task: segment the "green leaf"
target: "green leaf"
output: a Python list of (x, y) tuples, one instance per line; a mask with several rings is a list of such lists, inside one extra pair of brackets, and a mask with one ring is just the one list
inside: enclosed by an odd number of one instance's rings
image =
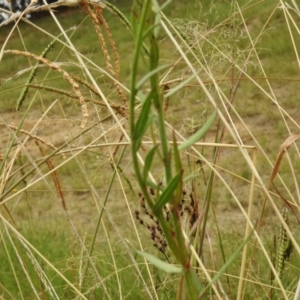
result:
[(204, 136), (213, 124), (217, 116), (217, 110), (213, 112), (213, 113), (208, 119), (204, 125), (194, 134), (178, 147), (179, 150), (183, 150), (193, 145), (194, 144)]
[(157, 39), (158, 38), (159, 32), (162, 16), (161, 15), (162, 11), (166, 6), (172, 2), (171, 0), (166, 1), (161, 7), (159, 6), (158, 1), (154, 0), (152, 2), (153, 7), (153, 11), (155, 15), (155, 18), (154, 23), (159, 26), (157, 26), (154, 30), (154, 35)]
[(180, 172), (181, 168), (182, 170), (180, 157), (177, 145), (176, 136), (173, 130), (173, 151), (174, 155), (175, 167), (177, 172)]
[[(133, 108), (133, 104), (135, 99), (136, 91), (135, 89), (137, 76), (138, 72), (139, 58), (141, 53), (141, 51), (140, 51), (143, 46), (143, 40), (142, 38), (144, 30), (145, 32), (147, 22), (146, 21), (149, 9), (150, 9), (151, 1), (149, 0), (145, 0), (142, 7), (142, 11), (140, 15), (138, 12), (139, 11), (138, 6), (139, 5), (134, 2), (132, 12), (132, 23), (133, 33), (135, 40), (135, 47), (133, 56), (132, 60), (131, 79), (131, 86), (130, 91), (131, 89), (130, 105), (132, 111)], [(140, 19), (136, 20), (136, 18), (138, 15)]]
[[(177, 173), (181, 172), (182, 168), (180, 156), (177, 145), (175, 132), (173, 130), (173, 151), (174, 155), (175, 167)], [(182, 198), (182, 180), (181, 180), (178, 186), (175, 197), (174, 198), (174, 202), (173, 204), (177, 206), (178, 204), (179, 206)]]
[(156, 146), (152, 148), (149, 152), (146, 157), (145, 162), (143, 173), (144, 180), (147, 180), (149, 171), (151, 166), (154, 155), (158, 146), (157, 144)]
[(158, 198), (158, 199), (153, 207), (153, 212), (155, 212), (159, 210), (166, 204), (171, 200), (181, 180), (182, 176), (182, 172), (179, 172), (178, 174), (173, 177), (167, 187), (166, 187)]
[(158, 38), (160, 26), (161, 19), (161, 15), (160, 12), (161, 8), (159, 6), (157, 1), (155, 0), (153, 2), (153, 10), (155, 14), (154, 24), (157, 25), (154, 29), (153, 33), (154, 33), (155, 38)]
[(142, 90), (138, 90), (140, 91), (137, 91), (136, 95), (140, 102), (143, 104), (147, 98), (147, 95), (144, 94)]
[(135, 144), (135, 150), (137, 151), (140, 147), (142, 139), (151, 121), (150, 119), (151, 113), (150, 114), (151, 108), (152, 93), (151, 91), (143, 103), (140, 115), (136, 123), (136, 125), (134, 129), (134, 132), (132, 137)]
[(130, 28), (131, 27), (133, 35), (135, 36), (133, 37), (136, 37), (138, 33), (138, 22), (137, 18), (138, 16), (137, 10), (138, 12), (137, 6), (134, 2), (132, 9), (131, 20)]
[(163, 190), (161, 189), (163, 189), (161, 185), (158, 185), (152, 181), (148, 180), (146, 180), (146, 182), (147, 186), (148, 186), (154, 189), (154, 190), (161, 191)]
[(156, 267), (166, 272), (167, 273), (181, 273), (182, 271), (182, 267), (176, 266), (165, 262), (150, 254), (145, 252), (139, 251), (137, 251), (138, 254), (145, 258), (145, 259)]
[(198, 277), (193, 268), (192, 270), (191, 268), (190, 273), (191, 271), (194, 286), (196, 289), (198, 295), (202, 292), (203, 288), (201, 282)]
[(148, 79), (155, 75), (157, 73), (164, 69), (168, 68), (171, 65), (169, 64), (167, 65), (165, 65), (158, 67), (150, 72), (147, 73), (136, 85), (136, 90), (140, 90), (145, 83), (146, 83)]
[(167, 98), (171, 96), (176, 93), (184, 87), (196, 77), (201, 70), (199, 70), (199, 71), (193, 74), (185, 80), (181, 82), (181, 83), (177, 85), (173, 88), (168, 91), (164, 96), (164, 98)]
[(192, 173), (194, 174), (190, 174), (183, 178), (183, 182), (185, 183), (190, 182), (194, 179), (198, 178), (203, 175), (199, 173)]

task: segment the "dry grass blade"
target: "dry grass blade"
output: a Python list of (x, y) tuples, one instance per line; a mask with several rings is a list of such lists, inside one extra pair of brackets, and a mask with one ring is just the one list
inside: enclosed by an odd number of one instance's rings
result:
[(271, 175), (270, 180), (272, 182), (276, 176), (278, 172), (281, 162), (282, 159), (286, 150), (300, 137), (300, 134), (296, 134), (288, 137), (280, 147), (280, 150), (277, 157), (273, 170)]
[(32, 58), (48, 66), (55, 71), (62, 73), (63, 77), (72, 85), (74, 92), (78, 98), (80, 102), (83, 116), (80, 127), (83, 128), (85, 127), (88, 119), (89, 115), (85, 99), (80, 91), (79, 86), (69, 74), (69, 73), (64, 70), (57, 64), (47, 59), (40, 56), (38, 56), (32, 53), (22, 51), (14, 50), (7, 50), (3, 53), (8, 53), (27, 57)]
[[(74, 75), (71, 75), (73, 79), (85, 86), (93, 93), (102, 99), (101, 95), (99, 93), (94, 86), (90, 84), (86, 81), (79, 77)], [(110, 101), (107, 99), (108, 102), (110, 107), (114, 109), (114, 110), (125, 118), (128, 118), (127, 109), (125, 106), (118, 105), (111, 101)], [(90, 101), (98, 105), (101, 105), (106, 107), (108, 106), (104, 103), (101, 103), (95, 100), (92, 100), (86, 99), (87, 102)], [(114, 85), (118, 85), (119, 84), (114, 81)]]
[[(59, 89), (49, 86), (34, 84), (29, 84), (28, 86), (36, 89), (49, 91), (55, 93), (62, 95), (64, 95), (72, 99), (78, 99), (78, 96), (75, 94), (73, 94), (66, 90), (63, 90)], [(123, 106), (118, 105), (110, 102), (110, 105), (114, 110), (125, 118), (126, 118), (127, 114), (126, 113), (126, 108)], [(79, 79), (78, 77), (72, 76), (75, 80), (81, 83), (90, 89), (90, 91), (95, 92), (95, 89), (90, 85), (84, 81)], [(84, 98), (86, 102), (88, 102), (101, 106), (106, 107), (106, 105), (102, 102), (98, 101), (94, 99)]]
[[(42, 143), (55, 150), (57, 150), (57, 146), (56, 148), (52, 143), (50, 143), (36, 135), (33, 134), (25, 130), (21, 129), (20, 128), (19, 132), (24, 134), (33, 139)], [(16, 126), (4, 124), (3, 122), (0, 122), (0, 126), (4, 127), (8, 127), (17, 131), (19, 129)]]
[[(67, 211), (66, 203), (65, 199), (61, 186), (57, 173), (54, 169), (54, 167), (51, 160), (49, 158), (46, 162), (50, 172), (51, 172), (51, 176), (53, 180), (55, 188), (57, 195), (61, 200), (62, 208), (63, 206), (64, 211)], [(46, 156), (44, 151), (42, 147), (38, 142), (39, 141), (35, 141), (35, 142), (41, 153), (44, 158)]]

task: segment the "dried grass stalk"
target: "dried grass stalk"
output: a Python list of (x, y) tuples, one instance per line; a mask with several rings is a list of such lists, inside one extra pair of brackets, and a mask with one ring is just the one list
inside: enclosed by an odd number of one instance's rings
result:
[[(73, 75), (71, 75), (73, 79), (85, 86), (92, 92), (96, 95), (100, 97), (102, 99), (101, 95), (98, 92), (94, 87), (87, 82), (81, 78)], [(125, 106), (121, 106), (116, 104), (114, 104), (110, 101), (108, 101), (110, 106), (117, 112), (125, 118), (127, 119), (127, 109)], [(95, 100), (91, 100), (85, 99), (87, 102), (90, 101), (96, 104), (104, 106), (106, 107), (106, 104), (102, 103), (100, 104), (100, 102)]]
[(102, 51), (104, 55), (106, 62), (107, 67), (110, 73), (114, 75), (115, 77), (115, 72), (111, 64), (111, 60), (110, 56), (108, 52), (107, 46), (100, 27), (101, 23), (100, 19), (97, 16), (91, 8), (87, 3), (81, 3), (82, 7), (86, 10), (87, 13), (90, 17), (91, 18), (95, 28), (96, 32), (97, 35), (101, 45)]
[[(57, 150), (57, 146), (56, 148), (52, 143), (50, 143), (39, 137), (38, 136), (31, 133), (25, 130), (20, 129), (19, 132), (20, 132), (41, 143), (46, 145), (55, 150)], [(4, 124), (3, 122), (0, 122), (0, 126), (4, 127), (8, 127), (15, 130), (19, 130), (18, 129), (16, 126)]]
[(16, 50), (6, 50), (5, 53), (11, 53), (9, 54), (19, 55), (35, 59), (35, 60), (40, 62), (46, 65), (55, 71), (56, 71), (60, 72), (67, 81), (72, 85), (74, 92), (78, 98), (80, 102), (81, 107), (83, 116), (80, 127), (83, 128), (85, 127), (88, 119), (89, 115), (85, 99), (84, 98), (80, 91), (79, 86), (72, 77), (69, 73), (64, 70), (57, 64), (47, 59), (29, 52)]
[(100, 24), (102, 24), (104, 28), (110, 44), (111, 46), (114, 58), (115, 66), (114, 74), (116, 79), (119, 80), (120, 78), (120, 61), (117, 49), (116, 44), (112, 36), (108, 25), (103, 15), (103, 13), (101, 7), (97, 6), (95, 6), (95, 12)]
[[(117, 48), (107, 23), (103, 15), (101, 7), (97, 6), (96, 5), (95, 10), (98, 18), (101, 23), (104, 27), (110, 43), (114, 57), (115, 65), (115, 69), (114, 74), (112, 73), (119, 82), (120, 76), (120, 62), (118, 53)], [(114, 85), (124, 105), (127, 105), (127, 99), (122, 89), (116, 81), (114, 81)]]
[(270, 181), (272, 182), (276, 176), (278, 172), (280, 165), (282, 159), (286, 150), (298, 139), (300, 138), (300, 134), (295, 134), (290, 136), (289, 136), (280, 147), (280, 150), (277, 157), (274, 167), (272, 172)]
[[(76, 95), (64, 90), (58, 89), (54, 87), (41, 85), (35, 84), (29, 84), (28, 86), (32, 88), (34, 88), (48, 91), (63, 95), (68, 97), (72, 99), (78, 99), (77, 95)], [(119, 113), (124, 117), (126, 116), (125, 110), (127, 109), (125, 107), (113, 104), (110, 103), (110, 105), (115, 111)], [(85, 98), (86, 103), (87, 102), (90, 102), (97, 105), (105, 107), (107, 106), (102, 102), (92, 99)]]
[[(82, 7), (86, 10), (88, 14), (91, 18), (95, 28), (98, 38), (100, 42), (103, 54), (105, 58), (108, 71), (113, 75), (117, 81), (120, 76), (120, 65), (119, 58), (116, 45), (113, 39), (109, 29), (108, 25), (103, 16), (102, 10), (100, 6), (95, 6), (95, 13), (87, 3), (81, 3)], [(111, 62), (111, 58), (109, 54), (106, 42), (101, 30), (101, 25), (103, 25), (113, 52), (115, 63), (115, 70), (113, 67)], [(125, 95), (123, 91), (116, 81), (112, 82), (124, 104), (126, 104), (127, 100)]]
[[(117, 144), (114, 148), (112, 154), (110, 161), (112, 162), (113, 157), (114, 158), (118, 151), (120, 147), (121, 146)], [(118, 143), (119, 143), (123, 140), (124, 136), (124, 135), (122, 132), (117, 142)]]
[[(48, 167), (51, 172), (51, 176), (53, 180), (57, 195), (61, 200), (61, 203), (64, 210), (65, 211), (67, 210), (66, 205), (66, 204), (63, 192), (61, 188), (61, 186), (57, 173), (54, 169), (54, 167), (51, 160), (47, 158), (46, 162)], [(35, 142), (40, 151), (43, 156), (45, 156), (45, 153), (43, 149), (36, 139)]]

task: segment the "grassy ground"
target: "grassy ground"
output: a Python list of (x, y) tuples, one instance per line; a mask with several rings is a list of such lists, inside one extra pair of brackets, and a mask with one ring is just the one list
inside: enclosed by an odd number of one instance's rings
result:
[[(86, 132), (80, 128), (82, 118), (80, 101), (63, 94), (61, 90), (74, 95), (74, 89), (61, 73), (41, 64), (33, 83), (51, 87), (53, 91), (31, 88), (20, 110), (15, 112), (17, 100), (36, 61), (31, 58), (5, 53), (0, 63), (1, 84), (0, 91), (0, 106), (1, 136), (0, 155), (2, 159), (0, 192), (2, 218), (0, 263), (0, 289), (3, 299), (75, 299), (77, 288), (88, 299), (174, 299), (180, 282), (180, 275), (166, 275), (137, 256), (135, 250), (142, 248), (164, 259), (176, 263), (169, 250), (162, 254), (154, 248), (149, 228), (143, 225), (153, 223), (139, 206), (139, 187), (136, 181), (131, 160), (131, 152), (120, 126), (103, 103), (101, 97), (92, 93), (90, 88), (80, 84), (80, 89), (88, 104), (89, 116), (86, 128), (92, 127)], [(243, 145), (250, 146), (248, 152), (251, 158), (257, 153), (256, 170), (267, 187), (281, 145), (288, 136), (299, 133), (298, 93), (299, 65), (297, 60), (299, 17), (290, 10), (295, 26), (278, 6), (279, 2), (270, 0), (232, 3), (221, 1), (175, 1), (163, 10), (193, 49), (194, 57), (177, 36), (178, 44), (197, 71), (205, 86)], [(222, 147), (217, 160), (212, 157), (217, 148), (207, 145), (196, 147), (206, 161), (193, 151), (182, 151), (181, 156), (185, 176), (191, 176), (185, 182), (185, 203), (191, 204), (191, 194), (199, 206), (199, 216), (204, 212), (210, 177), (210, 163), (216, 165), (220, 178), (215, 175), (210, 201), (202, 259), (211, 277), (219, 270), (243, 241), (246, 224), (241, 208), (248, 209), (249, 201), (253, 199), (251, 220), (260, 225), (259, 236), (270, 257), (279, 243), (280, 223), (270, 200), (264, 205), (266, 194), (258, 181), (251, 198), (251, 179), (254, 172), (238, 148)], [(56, 16), (78, 52), (83, 55), (86, 65), (103, 93), (113, 107), (126, 106), (111, 78), (107, 74), (110, 70), (106, 53), (101, 46), (91, 20), (82, 7), (63, 11)], [(299, 254), (295, 249), (286, 265), (282, 281), (286, 294), (279, 289), (270, 295), (271, 272), (262, 248), (253, 237), (250, 242), (246, 263), (244, 299), (293, 299), (297, 283), (299, 270)], [(188, 85), (169, 98), (165, 117), (171, 128), (185, 139), (199, 129), (213, 110), (209, 97), (194, 79)], [(15, 49), (40, 55), (46, 47), (60, 31), (50, 15), (34, 20), (35, 26), (23, 23), (15, 29), (5, 49)], [(279, 169), (282, 180), (275, 179), (277, 190), (271, 186), (269, 192), (279, 210), (286, 204), (284, 198), (293, 203), (298, 215), (299, 197), (297, 174), (300, 168), (297, 142), (283, 159)], [(111, 11), (103, 10), (119, 54), (121, 67), (119, 82), (124, 86), (123, 91), (127, 102), (131, 78), (134, 41), (132, 35)], [(186, 78), (191, 75), (191, 69), (184, 61), (165, 31), (161, 30), (159, 37), (160, 64), (170, 64), (166, 72), (160, 74), (162, 82)], [(69, 73), (92, 83), (78, 62), (74, 51), (57, 42), (47, 57)], [(241, 252), (221, 277), (219, 289), (231, 299), (237, 298), (242, 259)], [(237, 144), (227, 127), (222, 138), (219, 131), (226, 122), (222, 120), (220, 127), (215, 123), (203, 140), (207, 143)], [(35, 143), (36, 136), (60, 149), (60, 154), (52, 155), (49, 163), (38, 164), (54, 149), (40, 141), (41, 150)], [(157, 181), (163, 181), (163, 163), (157, 158), (152, 172)], [(299, 244), (298, 221), (290, 210), (290, 228)], [(131, 10), (131, 3), (119, 0), (115, 6), (129, 18)], [(15, 129), (4, 126), (12, 125), (31, 132), (27, 141), (25, 131), (18, 134), (19, 140), (14, 140)], [(117, 117), (128, 133), (129, 129), (126, 111)], [(0, 45), (13, 27), (9, 25), (1, 28)], [(116, 69), (113, 46), (108, 45), (111, 66)], [(148, 70), (141, 59), (139, 73), (140, 79)], [(208, 282), (198, 264), (194, 264), (199, 267), (198, 276), (204, 285)], [(135, 219), (134, 211), (140, 209), (144, 224)], [(189, 232), (189, 213), (187, 208), (184, 213), (186, 219), (184, 228)], [(140, 154), (144, 159), (151, 147), (146, 143)], [(33, 247), (30, 251), (18, 233)], [(144, 140), (148, 142), (152, 141), (150, 130)], [(163, 87), (167, 90), (175, 86), (173, 82)], [(91, 255), (86, 254), (91, 245), (95, 245)], [(206, 298), (219, 299), (216, 295), (206, 294)], [(58, 168), (53, 175), (46, 174), (54, 168)], [(150, 85), (144, 85), (142, 92), (147, 92)], [(172, 130), (168, 129), (168, 137), (172, 139)], [(119, 159), (118, 172), (113, 171)], [(47, 275), (49, 282), (43, 276), (41, 270)], [(49, 261), (42, 258), (38, 251)], [(232, 103), (232, 109), (226, 100)]]

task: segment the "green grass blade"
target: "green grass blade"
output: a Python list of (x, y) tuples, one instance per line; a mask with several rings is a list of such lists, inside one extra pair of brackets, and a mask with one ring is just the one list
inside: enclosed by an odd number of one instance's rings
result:
[[(180, 173), (183, 170), (182, 167), (180, 156), (180, 154), (178, 150), (178, 146), (177, 146), (175, 133), (173, 131), (173, 148), (175, 167), (176, 173)], [(175, 197), (174, 198), (174, 203), (172, 203), (176, 206), (179, 206), (182, 198), (182, 186), (183, 182), (182, 179), (178, 185)]]
[(181, 273), (182, 271), (182, 267), (173, 265), (165, 262), (150, 254), (145, 252), (139, 251), (137, 251), (138, 254), (143, 257), (149, 262), (155, 266), (156, 267), (162, 270), (167, 273)]
[(195, 271), (194, 270), (190, 270), (193, 281), (194, 287), (196, 288), (197, 294), (200, 294), (202, 292), (203, 288), (203, 287)]
[(202, 138), (204, 137), (204, 136), (211, 127), (213, 124), (217, 116), (217, 111), (214, 111), (214, 112), (208, 119), (204, 125), (194, 134), (178, 147), (180, 149), (178, 150), (183, 150), (191, 146)]
[(155, 153), (158, 147), (158, 145), (156, 145), (156, 146), (152, 148), (149, 152), (146, 157), (144, 166), (143, 175), (145, 181), (147, 180), (149, 171), (152, 164), (152, 163), (154, 156)]
[(152, 119), (151, 114), (152, 92), (150, 92), (148, 96), (144, 102), (143, 103), (140, 115), (134, 127), (133, 136), (132, 135), (135, 150), (136, 152), (140, 148), (142, 139), (147, 129), (150, 124)]
[(136, 86), (136, 90), (140, 90), (142, 87), (149, 79), (150, 78), (161, 71), (171, 66), (170, 65), (169, 63), (168, 65), (164, 65), (156, 68), (153, 70), (149, 72), (138, 82)]
[(162, 207), (172, 200), (174, 194), (178, 186), (178, 185), (181, 181), (182, 177), (182, 173), (180, 172), (172, 178), (169, 184), (158, 198), (153, 208), (153, 211), (156, 212), (162, 209)]

